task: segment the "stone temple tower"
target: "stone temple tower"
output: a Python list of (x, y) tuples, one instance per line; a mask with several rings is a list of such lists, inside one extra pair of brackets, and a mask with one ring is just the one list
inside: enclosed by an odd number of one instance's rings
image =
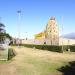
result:
[(47, 42), (47, 44), (52, 45), (59, 45), (59, 29), (57, 23), (55, 19), (55, 17), (51, 17), (48, 22), (45, 29), (45, 38)]

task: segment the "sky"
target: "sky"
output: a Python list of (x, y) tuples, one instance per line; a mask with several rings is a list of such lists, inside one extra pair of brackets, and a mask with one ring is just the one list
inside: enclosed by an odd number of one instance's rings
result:
[[(70, 32), (75, 32), (75, 0), (0, 0), (0, 21), (6, 26), (5, 28), (7, 33), (8, 33), (13, 37), (18, 37), (23, 38), (23, 39), (27, 37), (29, 38), (33, 38), (34, 35), (42, 31), (44, 31), (46, 25), (51, 16), (54, 16), (55, 17), (59, 27), (60, 32), (60, 36), (62, 34), (72, 33)], [(21, 10), (20, 25), (19, 24), (19, 17), (17, 11), (20, 10)], [(62, 24), (63, 26), (63, 32), (61, 32), (62, 30)]]

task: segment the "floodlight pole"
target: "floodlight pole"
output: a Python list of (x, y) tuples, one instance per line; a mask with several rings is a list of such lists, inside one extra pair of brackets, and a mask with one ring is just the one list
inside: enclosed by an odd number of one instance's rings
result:
[(21, 10), (19, 10), (17, 11), (18, 15), (18, 47), (20, 43), (20, 32), (21, 20)]
[(63, 47), (63, 16), (62, 19), (62, 54), (64, 52)]

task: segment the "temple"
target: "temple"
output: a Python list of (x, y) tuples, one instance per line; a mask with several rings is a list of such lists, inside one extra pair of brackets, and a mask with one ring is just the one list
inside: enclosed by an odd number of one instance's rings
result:
[(59, 29), (57, 23), (55, 19), (55, 17), (51, 17), (48, 22), (46, 26), (44, 31), (39, 33), (35, 35), (35, 40), (38, 40), (39, 45), (40, 44), (44, 44), (55, 45), (59, 45)]

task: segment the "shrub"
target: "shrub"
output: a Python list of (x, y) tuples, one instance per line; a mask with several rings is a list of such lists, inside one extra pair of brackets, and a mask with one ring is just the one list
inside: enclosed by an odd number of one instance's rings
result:
[(28, 44), (24, 44), (20, 46), (24, 46), (30, 48), (36, 47), (34, 48), (39, 49), (46, 50), (56, 52), (61, 52), (61, 47), (60, 46), (56, 46), (46, 45), (40, 45)]
[(70, 50), (71, 52), (75, 52), (75, 46), (70, 46)]
[[(62, 52), (62, 44), (61, 46), (49, 45), (41, 45), (29, 44), (20, 44), (20, 46), (24, 46), (29, 48), (33, 48), (36, 47), (34, 48), (39, 49), (46, 50), (56, 52)], [(63, 51), (68, 51), (69, 48), (71, 52), (75, 52), (75, 45), (63, 45)], [(13, 44), (13, 46), (18, 46), (15, 44)]]
[(12, 59), (16, 54), (16, 53), (11, 47), (8, 51), (8, 60)]

